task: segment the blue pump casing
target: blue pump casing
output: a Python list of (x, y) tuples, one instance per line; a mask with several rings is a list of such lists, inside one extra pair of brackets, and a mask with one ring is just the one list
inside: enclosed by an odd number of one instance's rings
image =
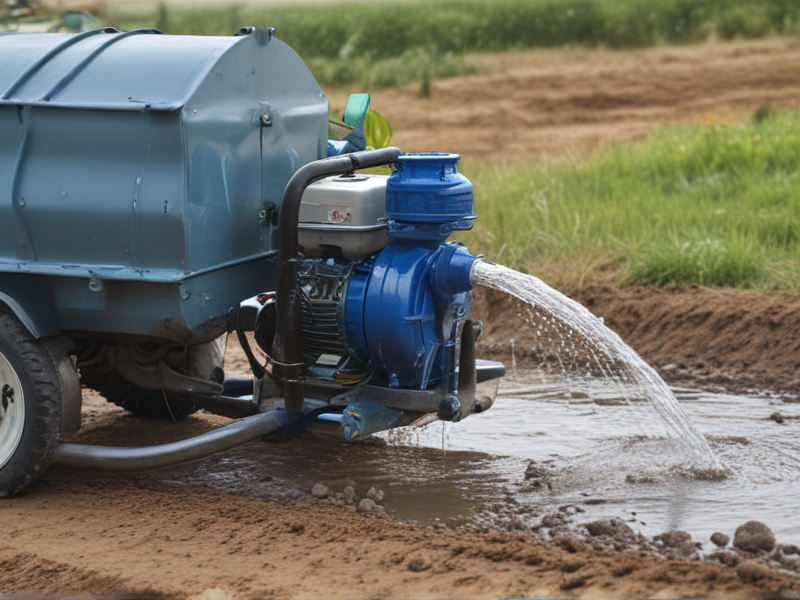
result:
[(388, 235), (390, 239), (419, 243), (438, 244), (444, 242), (454, 230), (471, 229), (476, 216), (473, 212), (473, 190), (471, 182), (457, 171), (456, 164), (460, 158), (459, 154), (445, 153), (416, 153), (401, 156), (397, 159), (396, 168), (387, 182), (386, 197), (386, 215), (388, 222)]
[(391, 388), (431, 389), (446, 384), (455, 391), (455, 351), (461, 323), (468, 317), (472, 297), (471, 268), (476, 259), (461, 244), (444, 242), (453, 230), (471, 228), (475, 216), (472, 212), (472, 184), (455, 170), (459, 156), (454, 154), (425, 153), (400, 156), (396, 170), (387, 182), (386, 207), (390, 243), (376, 256), (360, 264), (355, 270), (349, 283), (344, 310), (345, 340), (353, 355), (366, 365), (370, 361)]

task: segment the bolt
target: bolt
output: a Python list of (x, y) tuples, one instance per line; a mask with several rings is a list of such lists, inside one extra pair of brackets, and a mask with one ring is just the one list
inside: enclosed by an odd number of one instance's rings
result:
[(262, 126), (266, 127), (270, 127), (272, 124), (272, 118), (270, 114), (263, 114), (261, 118), (261, 122)]
[(181, 299), (184, 300), (188, 300), (190, 296), (190, 292), (189, 291), (184, 289), (184, 290), (181, 291)]
[(94, 292), (99, 292), (103, 290), (103, 285), (102, 281), (96, 278), (91, 278), (89, 282), (89, 289)]
[(460, 420), (461, 407), (461, 403), (458, 397), (453, 394), (449, 394), (444, 397), (440, 403), (438, 410), (438, 416), (441, 421), (456, 421)]

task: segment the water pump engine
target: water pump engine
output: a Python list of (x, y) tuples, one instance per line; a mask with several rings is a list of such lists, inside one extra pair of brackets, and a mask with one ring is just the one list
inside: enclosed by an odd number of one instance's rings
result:
[[(385, 404), (426, 411), (433, 400), (441, 418), (456, 420), (461, 416), (457, 370), (460, 337), (469, 313), (472, 297), (470, 271), (475, 258), (460, 244), (445, 241), (453, 231), (471, 228), (474, 220), (472, 184), (456, 169), (458, 154), (426, 153), (399, 156), (392, 176), (348, 175), (324, 179), (306, 187), (300, 210), (299, 245), (303, 256), (297, 271), (302, 318), (302, 351), (306, 385), (343, 391), (369, 380), (371, 397), (378, 393)], [(420, 391), (417, 396), (402, 393)]]

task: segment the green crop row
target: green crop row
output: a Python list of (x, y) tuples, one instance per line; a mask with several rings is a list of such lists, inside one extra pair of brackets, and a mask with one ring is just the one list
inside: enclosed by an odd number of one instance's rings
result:
[(800, 289), (800, 112), (792, 111), (777, 115), (763, 109), (749, 123), (664, 126), (643, 144), (615, 146), (573, 164), (544, 165), (531, 163), (516, 165), (466, 164), (462, 169), (474, 183), (478, 224), (464, 239), (475, 252), (485, 253), (487, 258), (531, 273), (542, 273), (555, 284), (577, 286), (597, 279), (619, 283), (665, 285), (690, 284), (770, 289)]
[(727, 39), (800, 34), (800, 2), (796, 0), (575, 0), (445, 0), (430, 3), (426, 0), (387, 0), (383, 2), (290, 7), (234, 7), (178, 9), (162, 7), (153, 15), (118, 15), (117, 24), (126, 29), (155, 26), (170, 34), (230, 35), (244, 25), (277, 27), (278, 35), (311, 63), (319, 80), (329, 84), (358, 83), (375, 86), (395, 85), (406, 81), (459, 74), (466, 69), (460, 57), (468, 53), (504, 51), (514, 49), (573, 46), (620, 48), (645, 47), (660, 43), (693, 43), (714, 35)]

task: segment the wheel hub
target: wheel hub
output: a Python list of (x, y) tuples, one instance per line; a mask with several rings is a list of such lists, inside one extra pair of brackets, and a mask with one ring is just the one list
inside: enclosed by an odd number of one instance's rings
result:
[(0, 467), (4, 466), (14, 454), (22, 437), (25, 419), (25, 412), (24, 393), (20, 381), (14, 368), (5, 356), (0, 352)]

